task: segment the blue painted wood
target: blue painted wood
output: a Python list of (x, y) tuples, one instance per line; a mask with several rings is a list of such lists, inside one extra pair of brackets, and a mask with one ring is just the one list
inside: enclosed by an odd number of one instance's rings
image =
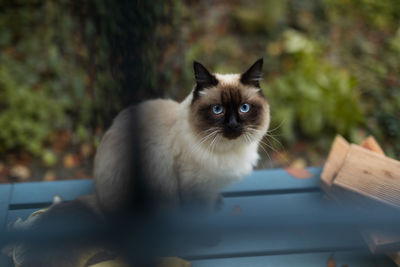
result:
[(8, 184), (4, 185), (0, 185), (0, 229), (4, 229), (5, 224), (8, 211), (8, 208), (10, 196), (12, 188), (12, 185)]
[(261, 170), (254, 171), (252, 174), (237, 182), (223, 189), (222, 192), (225, 196), (238, 195), (243, 195), (247, 193), (252, 194), (260, 193), (264, 194), (277, 193), (284, 193), (314, 191), (319, 190), (318, 185), (320, 175), (322, 171), (322, 167), (311, 167), (306, 169), (314, 176), (310, 178), (298, 179), (293, 177), (284, 170), (283, 169)]
[(224, 204), (219, 214), (228, 217), (237, 214), (239, 209), (242, 216), (258, 214), (258, 215), (269, 214), (276, 216), (292, 215), (290, 216), (301, 215), (314, 214), (321, 210), (321, 199), (324, 195), (319, 192), (313, 192), (311, 193), (300, 193), (268, 195), (261, 195), (241, 197), (234, 197), (224, 198)]
[[(294, 178), (285, 171), (281, 169), (265, 170), (259, 170), (255, 171), (249, 176), (240, 181), (233, 184), (224, 189), (222, 193), (227, 196), (232, 196), (250, 194), (268, 194), (285, 193), (307, 191), (313, 191), (318, 190), (318, 183), (319, 175), (321, 171), (320, 167), (307, 168), (315, 176), (305, 179), (298, 179)], [(77, 197), (94, 192), (91, 178), (86, 180), (76, 180), (48, 182), (38, 182), (20, 183), (14, 185), (14, 191), (10, 203), (11, 205), (36, 204), (46, 204), (51, 202), (54, 195), (59, 194), (65, 200), (71, 200)]]
[[(343, 238), (337, 239), (334, 233), (326, 233), (325, 230), (317, 229), (313, 231), (301, 229), (292, 229), (286, 230), (278, 229), (270, 229), (259, 231), (255, 231), (245, 225), (243, 231), (231, 234), (230, 232), (221, 234), (221, 241), (214, 246), (197, 248), (194, 250), (183, 251), (181, 256), (194, 258), (217, 257), (228, 257), (244, 255), (257, 255), (287, 253), (293, 253), (301, 251), (311, 251), (330, 250), (340, 248), (359, 248), (364, 246), (360, 236), (357, 232), (351, 231), (346, 232)], [(239, 216), (259, 215), (264, 218), (270, 214), (276, 217), (288, 215), (295, 218), (298, 216), (314, 216), (321, 208), (320, 200), (322, 193), (294, 193), (292, 194), (285, 194), (242, 197), (231, 197), (225, 199), (225, 204), (219, 215), (226, 220), (233, 220)], [(10, 210), (8, 218), (9, 223), (19, 217), (25, 218), (36, 209), (21, 209), (17, 210)], [(238, 207), (241, 211), (240, 214), (237, 213)]]
[[(333, 251), (365, 247), (359, 234), (351, 230), (341, 239), (335, 238), (335, 234), (317, 229), (313, 231), (298, 229), (285, 230), (249, 231), (244, 231), (236, 234), (222, 235), (219, 243), (213, 246), (199, 248), (194, 251), (185, 251), (181, 256), (191, 259), (194, 267), (211, 266), (326, 266), (330, 253), (317, 253), (310, 254), (306, 252), (327, 251)], [(319, 176), (322, 170), (321, 168), (307, 168), (314, 175), (312, 178), (298, 179), (292, 177), (282, 169), (256, 171), (251, 175), (223, 190), (225, 196), (225, 204), (220, 213), (228, 219), (237, 216), (244, 216), (248, 213), (265, 215), (270, 213), (276, 216), (284, 216), (289, 214), (293, 216), (311, 216), (321, 209), (321, 194), (318, 188)], [(69, 181), (26, 183), (14, 185), (10, 203), (12, 210), (8, 211), (7, 222), (14, 221), (18, 216), (24, 219), (39, 208), (24, 208), (25, 204), (43, 205), (51, 202), (55, 194), (59, 195), (65, 200), (71, 200), (77, 197), (93, 192), (92, 180), (75, 180)], [(352, 266), (377, 266), (370, 265), (371, 256), (352, 256), (353, 254), (336, 253), (335, 255), (342, 255), (336, 261), (339, 265), (343, 263)], [(392, 266), (390, 261), (379, 266)]]
[(14, 184), (14, 187), (10, 202), (11, 208), (18, 208), (18, 205), (31, 204), (47, 204), (52, 202), (54, 195), (59, 194), (64, 201), (71, 200), (86, 194), (89, 194), (93, 192), (93, 181), (90, 179), (83, 180), (70, 180), (66, 181), (44, 182), (34, 182), (22, 183)]
[[(276, 216), (282, 216), (289, 215), (294, 216), (298, 215), (315, 214), (321, 209), (321, 201), (322, 194), (318, 192), (311, 193), (298, 193), (288, 194), (268, 195), (240, 197), (233, 197), (225, 198), (223, 208), (217, 213), (221, 216), (229, 217), (238, 215), (238, 209), (240, 209), (240, 216), (243, 216), (255, 214), (263, 215), (267, 212)], [(7, 223), (18, 217), (25, 219), (31, 212), (40, 209), (40, 207), (36, 208), (29, 208), (13, 209), (9, 211), (9, 215), (7, 219)]]
[(241, 257), (217, 259), (197, 260), (191, 261), (192, 267), (242, 267), (246, 266), (257, 267), (274, 267), (278, 266), (287, 267), (291, 267), (295, 266), (302, 267), (321, 267), (326, 266), (330, 257), (333, 256), (336, 266), (363, 267), (372, 267), (381, 266), (394, 267), (396, 266), (391, 260), (386, 257), (380, 257), (374, 256), (369, 253), (351, 252), (326, 252), (322, 253), (306, 253), (302, 254), (280, 255), (259, 256), (251, 257)]
[[(203, 247), (192, 250), (183, 251), (181, 256), (195, 259), (199, 257), (211, 258), (216, 257), (234, 257), (242, 255), (257, 255), (290, 253), (324, 251), (355, 248), (362, 249), (366, 247), (359, 233), (356, 231), (349, 229), (342, 232), (339, 239), (336, 232), (330, 232), (325, 229), (307, 229), (303, 228), (291, 229), (269, 228), (258, 230), (251, 229), (245, 224), (242, 232), (234, 233), (222, 233), (221, 240), (217, 245), (210, 247)], [(300, 193), (254, 196), (225, 198), (225, 204), (220, 214), (226, 221), (234, 220), (238, 216), (242, 216), (255, 219), (266, 218), (270, 216), (277, 219), (289, 217), (293, 219), (304, 217), (309, 217), (319, 215), (322, 208), (321, 199), (322, 193), (316, 192), (310, 193)], [(237, 214), (238, 209), (241, 214)]]

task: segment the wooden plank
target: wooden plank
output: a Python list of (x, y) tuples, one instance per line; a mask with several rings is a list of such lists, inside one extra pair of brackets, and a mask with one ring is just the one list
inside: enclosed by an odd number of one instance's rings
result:
[[(365, 246), (358, 232), (351, 230), (347, 231), (338, 238), (337, 233), (328, 231), (325, 229), (305, 229), (303, 228), (255, 230), (251, 228), (247, 229), (245, 225), (242, 231), (235, 233), (221, 233), (220, 241), (214, 246), (203, 247), (184, 251), (178, 256), (189, 257), (190, 259), (243, 256), (306, 252), (327, 251), (340, 248), (341, 249), (360, 248)], [(293, 193), (291, 194), (284, 194), (257, 196), (241, 197), (230, 197), (225, 199), (225, 204), (219, 215), (224, 218), (224, 221), (230, 221), (241, 216), (247, 216), (249, 219), (253, 214), (262, 218), (280, 218), (288, 215), (292, 218), (308, 216), (309, 217), (316, 216), (321, 209), (321, 193)], [(18, 217), (26, 218), (34, 210), (10, 210), (8, 219), (10, 223)]]
[(385, 154), (383, 150), (376, 140), (373, 136), (369, 136), (368, 138), (364, 139), (360, 145), (362, 147), (363, 147), (367, 149), (375, 152), (382, 155), (386, 155)]
[[(248, 212), (252, 214), (262, 214), (269, 213), (277, 216), (291, 214), (289, 215), (314, 213), (320, 211), (322, 207), (321, 201), (322, 193), (318, 192), (311, 193), (295, 193), (287, 194), (265, 195), (261, 195), (241, 197), (234, 197), (224, 198), (224, 204), (219, 213), (228, 217), (232, 215), (244, 215)], [(240, 214), (238, 214), (238, 209), (240, 209)]]
[(338, 135), (335, 139), (333, 143), (327, 160), (323, 168), (320, 181), (321, 187), (323, 190), (329, 193), (331, 187), (334, 179), (337, 173), (343, 164), (347, 155), (348, 150), (350, 146), (349, 144), (342, 136)]
[[(321, 193), (295, 193), (291, 194), (265, 195), (258, 196), (234, 197), (224, 198), (224, 204), (222, 209), (217, 213), (228, 218), (231, 216), (242, 215), (246, 216), (247, 212), (251, 212), (253, 214), (264, 214), (268, 212), (277, 216), (281, 216), (289, 214), (292, 215), (299, 214), (316, 213), (321, 209)], [(39, 207), (37, 208), (17, 209), (13, 209), (8, 212), (9, 215), (7, 219), (8, 223), (18, 217), (26, 219), (29, 214), (36, 210), (40, 209)], [(238, 209), (240, 209), (240, 214), (238, 214)]]
[(196, 248), (198, 249), (185, 249), (180, 256), (186, 259), (192, 260), (210, 258), (224, 258), (250, 256), (267, 255), (288, 254), (314, 252), (335, 251), (343, 251), (357, 249), (367, 249), (359, 235), (353, 231), (341, 231), (340, 234), (326, 231), (327, 230), (315, 229), (298, 228), (296, 229), (275, 229), (259, 231), (255, 231), (251, 229), (235, 234), (231, 234), (223, 235), (220, 242), (215, 246)]
[[(255, 171), (249, 176), (240, 181), (229, 186), (221, 192), (226, 196), (231, 196), (247, 194), (253, 194), (280, 193), (306, 191), (313, 191), (318, 190), (318, 183), (319, 175), (321, 171), (320, 167), (307, 168), (315, 176), (307, 179), (295, 179), (283, 170), (279, 169)], [(93, 192), (93, 187), (92, 180), (89, 179), (85, 180), (58, 181), (52, 182), (32, 182), (15, 184), (14, 191), (10, 203), (14, 209), (16, 205), (22, 205), (26, 204), (33, 205), (40, 204), (38, 205), (51, 203), (53, 196), (56, 194), (60, 195), (64, 200), (71, 200), (82, 195)]]
[[(260, 255), (305, 252), (331, 250), (333, 249), (366, 248), (361, 236), (357, 231), (349, 229), (337, 236), (337, 232), (331, 232), (326, 229), (307, 229), (301, 228), (281, 229), (278, 225), (277, 229), (266, 229), (261, 231), (248, 228), (244, 228), (240, 233), (223, 233), (220, 242), (214, 246), (208, 247), (203, 247), (193, 250), (184, 251), (180, 256), (192, 259), (222, 257), (233, 257), (247, 255)], [(229, 221), (233, 220), (237, 216), (247, 216), (249, 219), (252, 215), (261, 216), (252, 218), (259, 221), (259, 218), (282, 218), (285, 216), (289, 216), (293, 219), (307, 216), (311, 218), (319, 213), (323, 209), (321, 202), (322, 193), (293, 193), (291, 194), (285, 194), (243, 197), (235, 197), (225, 198), (225, 204), (221, 212), (224, 220)]]
[(4, 185), (0, 185), (0, 230), (3, 229), (4, 229), (6, 221), (8, 210), (10, 196), (12, 189), (12, 185), (10, 184), (6, 184)]
[[(315, 176), (307, 179), (296, 179), (291, 176), (282, 169), (264, 170), (255, 171), (250, 175), (242, 180), (227, 187), (222, 192), (225, 196), (230, 196), (246, 194), (269, 193), (295, 192), (302, 191), (313, 191), (318, 190), (318, 183), (319, 175), (321, 171), (320, 167), (307, 168)], [(64, 200), (71, 200), (82, 195), (93, 192), (93, 183), (91, 179), (85, 180), (75, 180), (48, 182), (32, 182), (15, 184), (14, 191), (10, 203), (14, 208), (15, 205), (34, 204), (46, 204), (51, 203), (53, 196), (56, 194), (60, 195)]]
[(347, 157), (336, 177), (333, 184), (337, 191), (346, 190), (360, 195), (389, 205), (393, 207), (400, 208), (400, 162), (356, 145), (351, 144)]
[(222, 190), (222, 194), (225, 196), (246, 195), (280, 193), (302, 192), (315, 191), (319, 190), (318, 187), (319, 179), (322, 169), (321, 167), (311, 167), (306, 169), (313, 174), (313, 177), (305, 179), (297, 179), (293, 177), (284, 170), (283, 169), (261, 170), (256, 170), (250, 175), (244, 178), (243, 180), (236, 182)]
[(71, 200), (86, 194), (89, 194), (93, 192), (93, 183), (92, 179), (87, 179), (83, 180), (71, 180), (65, 181), (43, 182), (35, 182), (19, 183), (14, 185), (13, 193), (11, 197), (10, 203), (11, 209), (22, 208), (28, 208), (37, 206), (40, 207), (51, 203), (53, 199), (54, 195), (58, 195), (65, 201)]
[(362, 230), (362, 234), (371, 252), (375, 253), (379, 253), (392, 252), (398, 250), (400, 246), (400, 231), (391, 231), (376, 229), (366, 229)]
[(192, 267), (241, 267), (245, 266), (260, 267), (291, 266), (306, 267), (319, 267), (328, 266), (328, 259), (332, 256), (336, 265), (334, 266), (367, 267), (374, 267), (378, 266), (395, 267), (396, 265), (391, 260), (386, 257), (378, 257), (367, 253), (355, 252), (324, 252), (322, 253), (306, 253), (302, 254), (280, 255), (259, 256), (251, 257), (243, 257), (229, 258), (215, 259), (197, 260), (191, 261)]

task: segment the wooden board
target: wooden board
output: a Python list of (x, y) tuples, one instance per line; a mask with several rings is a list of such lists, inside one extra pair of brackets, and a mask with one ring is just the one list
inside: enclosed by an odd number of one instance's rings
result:
[(338, 135), (335, 139), (333, 143), (327, 160), (324, 166), (320, 181), (321, 188), (326, 192), (329, 193), (334, 179), (337, 173), (343, 164), (347, 155), (350, 146), (348, 142), (342, 137)]
[(297, 179), (282, 169), (262, 170), (255, 171), (250, 175), (244, 178), (243, 180), (236, 182), (222, 190), (222, 194), (225, 196), (234, 196), (250, 194), (252, 195), (257, 194), (273, 194), (280, 193), (303, 192), (307, 192), (318, 191), (319, 178), (322, 170), (322, 167), (311, 167), (306, 169), (313, 175), (313, 177), (304, 179)]
[[(274, 254), (325, 251), (360, 248), (366, 248), (360, 235), (354, 231), (347, 231), (338, 238), (337, 233), (326, 231), (326, 229), (305, 229), (304, 227), (284, 229), (276, 228), (255, 229), (244, 226), (240, 232), (223, 232), (218, 238), (221, 240), (216, 244), (212, 246), (202, 246), (195, 249), (189, 249), (185, 251), (180, 251), (180, 256), (189, 259), (210, 258), (233, 257), (255, 255), (263, 255)], [(219, 215), (224, 220), (228, 222), (247, 216), (246, 218), (283, 218), (286, 216), (293, 218), (308, 216), (315, 216), (323, 207), (320, 202), (322, 194), (318, 192), (311, 193), (298, 193), (248, 196), (244, 197), (229, 197), (225, 198), (225, 204)], [(18, 217), (25, 219), (33, 210), (10, 210), (8, 218), (10, 222)], [(237, 212), (239, 207), (241, 212)]]
[[(315, 176), (305, 179), (297, 179), (288, 174), (287, 172), (281, 169), (265, 170), (255, 171), (249, 176), (240, 181), (233, 184), (225, 188), (222, 192), (225, 196), (233, 196), (251, 194), (251, 195), (260, 194), (300, 192), (318, 191), (318, 182), (321, 171), (321, 167), (312, 167), (306, 169)], [(13, 209), (17, 206), (24, 208), (23, 205), (28, 205), (28, 208), (34, 205), (42, 206), (51, 203), (55, 194), (60, 195), (63, 199), (67, 201), (83, 195), (88, 194), (93, 192), (93, 182), (90, 178), (83, 180), (58, 181), (52, 182), (34, 182), (15, 184), (10, 204)]]
[(278, 266), (291, 267), (295, 266), (302, 267), (324, 267), (328, 266), (328, 260), (332, 256), (337, 267), (341, 267), (345, 266), (352, 267), (366, 267), (387, 266), (393, 267), (397, 266), (386, 257), (375, 257), (370, 254), (357, 252), (341, 252), (337, 253), (331, 252), (322, 252), (320, 253), (309, 253), (285, 255), (253, 256), (255, 257), (241, 257), (229, 258), (215, 259), (197, 260), (191, 261), (193, 267), (242, 267), (246, 266), (257, 267), (274, 267)]
[(400, 162), (371, 151), (356, 145), (351, 144), (346, 159), (333, 182), (333, 185), (338, 191), (347, 190), (361, 195), (396, 208), (400, 208)]
[(71, 180), (65, 181), (43, 182), (37, 182), (19, 183), (13, 185), (13, 192), (10, 201), (10, 208), (12, 209), (21, 208), (42, 207), (51, 203), (55, 194), (59, 195), (64, 201), (71, 200), (83, 195), (93, 193), (93, 180), (89, 179), (84, 180)]
[(382, 155), (386, 155), (385, 154), (383, 150), (376, 140), (373, 136), (369, 136), (368, 138), (364, 139), (360, 145), (362, 147), (363, 147), (367, 149), (375, 152)]

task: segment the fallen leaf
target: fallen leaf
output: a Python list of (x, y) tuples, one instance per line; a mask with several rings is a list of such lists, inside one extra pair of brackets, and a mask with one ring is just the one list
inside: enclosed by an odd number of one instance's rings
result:
[(305, 159), (301, 158), (296, 158), (290, 165), (290, 167), (297, 168), (305, 168), (307, 165), (307, 161)]
[(54, 171), (47, 171), (44, 176), (43, 179), (45, 181), (55, 181), (56, 179), (56, 175)]
[(10, 176), (13, 177), (17, 178), (19, 180), (23, 180), (23, 181), (27, 180), (30, 176), (30, 169), (23, 165), (17, 164), (18, 165), (14, 165), (10, 170)]
[(291, 175), (292, 177), (300, 179), (310, 178), (313, 177), (313, 173), (312, 175), (307, 169), (303, 168), (299, 168), (288, 166), (290, 167), (285, 168), (285, 171)]
[(331, 256), (328, 261), (327, 266), (328, 267), (336, 267), (336, 264), (333, 257)]
[(368, 138), (364, 139), (360, 145), (361, 146), (367, 149), (375, 152), (382, 155), (385, 155), (384, 151), (382, 149), (379, 144), (373, 136), (369, 136)]
[(69, 169), (74, 168), (77, 164), (78, 160), (77, 160), (76, 156), (70, 153), (66, 155), (65, 155), (63, 159), (63, 163), (65, 167)]

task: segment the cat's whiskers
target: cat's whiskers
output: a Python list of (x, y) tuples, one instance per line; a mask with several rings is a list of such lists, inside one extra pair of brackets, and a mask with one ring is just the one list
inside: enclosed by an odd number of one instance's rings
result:
[(270, 167), (273, 167), (273, 161), (268, 152), (267, 153), (267, 149), (262, 145), (264, 145), (263, 143), (259, 143), (259, 147), (261, 147), (261, 148), (265, 153), (269, 159), (269, 163)]
[[(249, 143), (254, 142), (258, 141), (253, 139), (255, 138), (252, 138), (252, 137), (249, 133), (245, 133), (245, 135), (244, 135), (249, 142)], [(261, 165), (261, 166), (264, 170), (266, 168), (262, 160), (260, 161), (259, 161)], [(259, 144), (270, 159), (272, 159), (269, 156), (268, 152), (265, 150), (266, 149), (262, 147), (261, 144)]]
[(213, 127), (213, 128), (208, 129), (202, 132), (211, 132), (209, 133), (208, 133), (203, 137), (199, 140), (199, 142), (194, 145), (194, 149), (192, 149), (192, 153), (195, 154), (201, 149), (202, 144), (206, 143), (209, 139), (210, 140), (215, 134), (216, 136), (219, 131), (217, 127)]
[[(274, 135), (270, 133), (272, 133), (280, 128), (284, 122), (284, 120), (282, 120), (282, 121), (279, 125), (272, 129), (267, 131), (267, 132), (265, 135), (266, 138), (270, 138), (276, 143), (279, 145), (279, 150), (283, 151), (283, 153), (285, 153), (287, 152), (285, 148), (280, 141), (276, 137), (281, 135)], [(280, 152), (276, 151), (278, 155), (281, 159), (281, 161), (285, 164), (289, 163), (289, 160), (283, 156), (282, 155)], [(269, 143), (272, 145), (272, 142)]]
[(209, 152), (213, 153), (215, 149), (221, 138), (221, 135), (216, 135), (212, 141), (211, 144), (211, 151)]
[[(274, 144), (273, 143), (263, 139), (259, 141), (261, 143), (259, 143), (262, 148), (265, 152), (266, 149), (265, 146), (272, 150), (280, 157), (284, 164), (286, 164), (289, 162), (286, 158), (282, 156), (281, 152), (279, 151), (280, 150), (284, 152), (286, 152), (286, 150), (279, 140), (274, 136), (280, 136), (278, 135), (274, 135), (270, 134), (271, 131), (275, 131), (276, 129), (280, 127), (280, 125), (272, 130), (265, 133), (265, 137), (267, 138), (271, 138), (274, 142), (275, 144), (276, 142), (279, 146), (279, 150), (272, 145)], [(256, 132), (258, 131), (250, 126), (248, 129), (252, 132)]]
[[(272, 159), (269, 154), (267, 150), (264, 146), (265, 146), (270, 149), (274, 151), (275, 152), (277, 152), (277, 150), (275, 149), (270, 145), (266, 143), (261, 139), (262, 140), (257, 140), (251, 135), (246, 134), (250, 139), (251, 137), (251, 142), (258, 142), (259, 146), (265, 153), (269, 159), (270, 161), (270, 167), (272, 167), (273, 166), (272, 161), (273, 163)], [(257, 133), (260, 131), (258, 130), (250, 127), (246, 128), (251, 131), (249, 132), (253, 132)], [(261, 160), (262, 167), (265, 168), (265, 167)]]
[[(220, 137), (221, 129), (218, 127), (213, 127), (199, 133), (206, 133), (206, 135), (205, 136), (201, 138), (199, 142), (195, 144), (194, 149), (192, 149), (192, 154), (198, 154), (198, 159), (199, 157), (202, 162), (204, 158), (208, 156), (206, 152), (213, 152), (217, 142), (219, 141)], [(208, 144), (209, 145), (202, 149), (202, 146), (206, 144), (207, 142)]]
[(285, 120), (282, 120), (279, 125), (272, 129), (270, 129), (267, 131), (271, 133), (277, 130), (284, 124)]

